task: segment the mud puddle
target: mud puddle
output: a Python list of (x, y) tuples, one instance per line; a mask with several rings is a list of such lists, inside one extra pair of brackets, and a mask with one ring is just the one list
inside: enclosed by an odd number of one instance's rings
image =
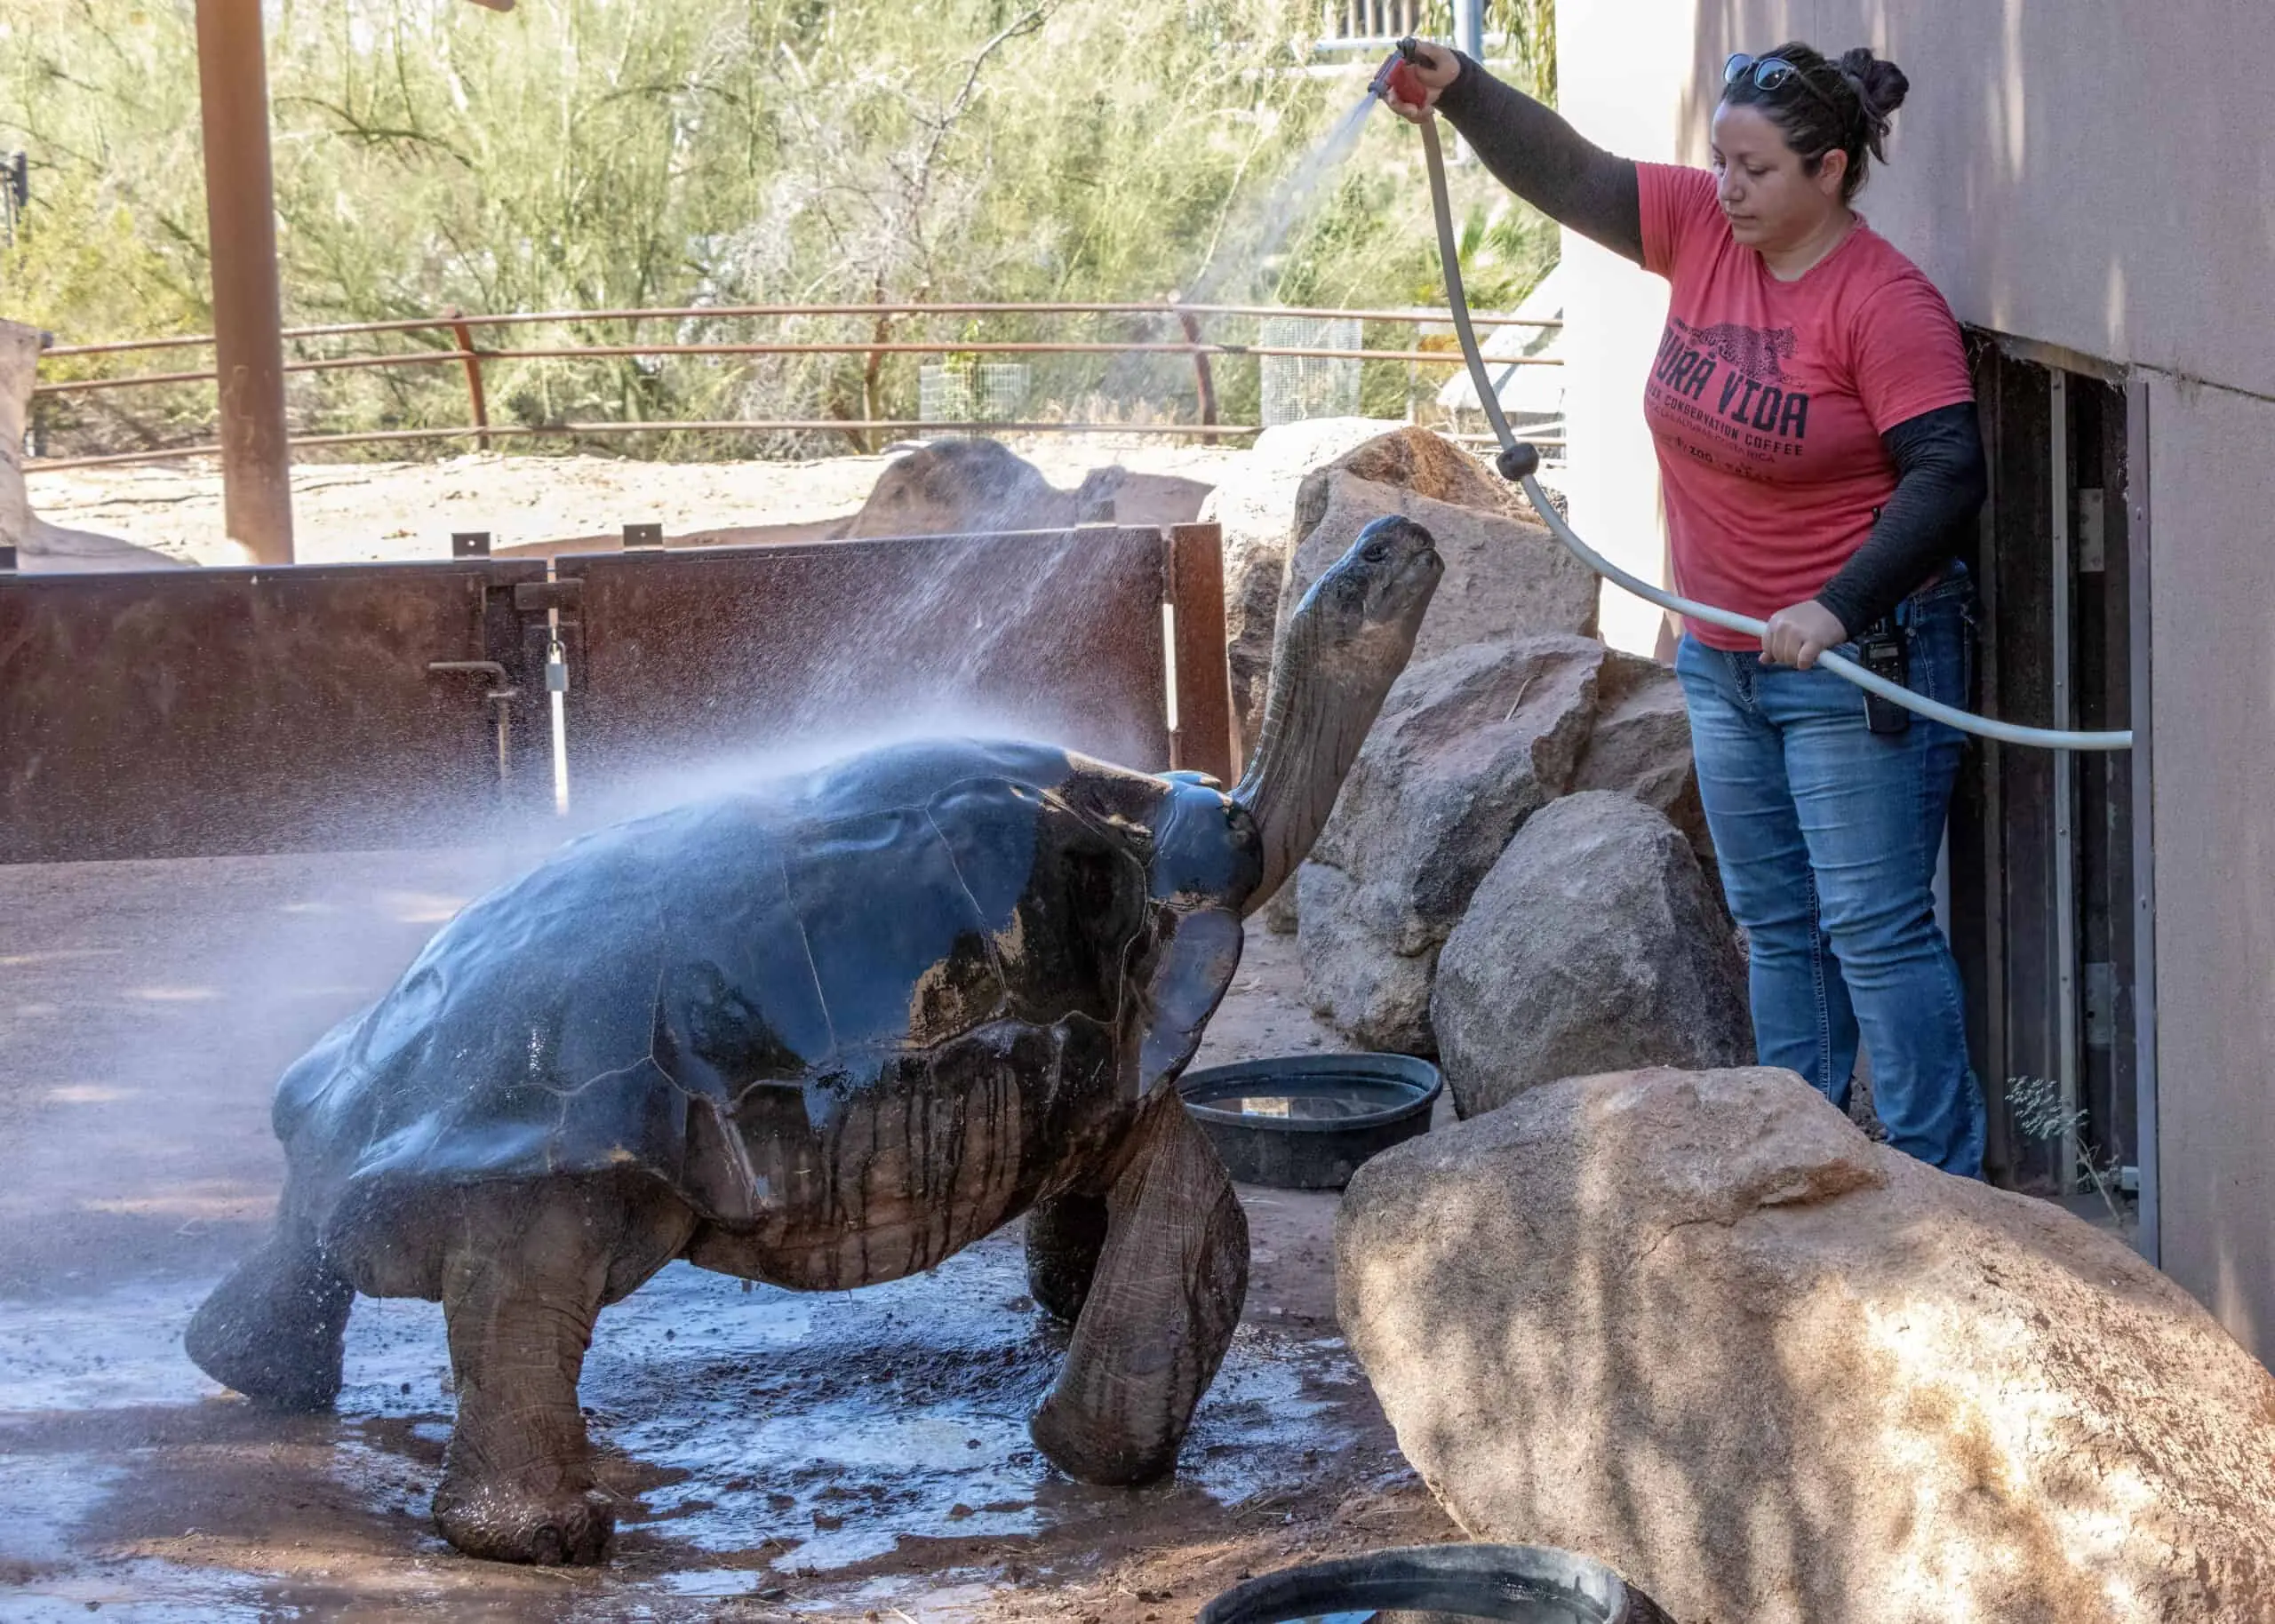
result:
[(350, 1325), (344, 1389), (333, 1417), (277, 1419), (220, 1392), (180, 1356), (180, 1330), (209, 1281), (144, 1281), (66, 1302), (0, 1303), (0, 1579), (15, 1588), (0, 1604), (9, 1618), (85, 1617), (89, 1608), (136, 1620), (384, 1616), (366, 1609), (435, 1606), (463, 1617), (472, 1588), (509, 1616), (703, 1618), (729, 1603), (762, 1611), (984, 1617), (1010, 1591), (1093, 1577), (1097, 1554), (1132, 1531), (1224, 1528), (1305, 1492), (1364, 1421), (1364, 1387), (1332, 1332), (1244, 1325), (1198, 1418), (1176, 1481), (1135, 1493), (1076, 1485), (1044, 1462), (1026, 1437), (1025, 1414), (1056, 1372), (1066, 1334), (1027, 1301), (1015, 1234), (973, 1246), (930, 1275), (851, 1294), (798, 1294), (674, 1266), (602, 1318), (582, 1388), (604, 1481), (630, 1496), (612, 1569), (602, 1573), (532, 1575), (459, 1559), (430, 1530), (425, 1509), (451, 1421), (441, 1310), (425, 1302), (359, 1301)]

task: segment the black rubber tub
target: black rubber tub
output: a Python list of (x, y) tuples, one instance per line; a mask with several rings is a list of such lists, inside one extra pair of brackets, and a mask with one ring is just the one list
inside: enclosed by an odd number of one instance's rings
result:
[(1195, 1624), (1294, 1624), (1297, 1620), (1360, 1624), (1370, 1620), (1423, 1613), (1505, 1621), (1509, 1624), (1673, 1624), (1668, 1614), (1605, 1565), (1584, 1556), (1554, 1548), (1484, 1544), (1455, 1545), (1392, 1549), (1315, 1564), (1261, 1576), (1219, 1595), (1200, 1612)]
[(1425, 1133), (1442, 1084), (1437, 1066), (1411, 1056), (1359, 1053), (1287, 1056), (1187, 1072), (1178, 1085), (1188, 1111), (1204, 1129), (1236, 1181), (1289, 1189), (1342, 1189), (1360, 1165), (1389, 1146)]

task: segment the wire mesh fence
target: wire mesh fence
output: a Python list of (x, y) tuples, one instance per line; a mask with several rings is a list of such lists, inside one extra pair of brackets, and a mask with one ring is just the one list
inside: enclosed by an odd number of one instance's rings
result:
[(922, 366), (919, 374), (919, 419), (925, 424), (952, 425), (1002, 423), (1018, 420), (1025, 416), (1030, 385), (1030, 367), (1025, 363), (994, 362), (960, 364), (951, 362)]
[[(1355, 359), (1265, 354), (1261, 357), (1261, 424), (1265, 427), (1322, 418), (1357, 416), (1360, 409), (1362, 362)], [(1356, 319), (1275, 316), (1259, 322), (1260, 347), (1358, 351), (1361, 346), (1361, 325)]]

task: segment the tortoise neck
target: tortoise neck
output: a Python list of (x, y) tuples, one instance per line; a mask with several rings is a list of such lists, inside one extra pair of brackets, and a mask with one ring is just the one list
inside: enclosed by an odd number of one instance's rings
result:
[(1300, 614), (1291, 620), (1273, 668), (1264, 726), (1249, 763), (1233, 795), (1256, 819), (1262, 848), (1263, 875), (1241, 912), (1251, 914), (1269, 900), (1308, 855), (1332, 811), (1337, 794), (1386, 693), (1388, 682), (1370, 683), (1348, 668), (1353, 663), (1321, 648), (1316, 618)]

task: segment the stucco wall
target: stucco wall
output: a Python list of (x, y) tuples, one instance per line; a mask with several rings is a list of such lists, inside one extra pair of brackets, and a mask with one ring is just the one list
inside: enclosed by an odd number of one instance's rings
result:
[(2271, 622), (2275, 622), (2275, 402), (2152, 376), (2150, 382), (2154, 790), (2162, 1264), (2263, 1358), (2275, 1362), (2275, 665), (2269, 659)]
[[(2262, 0), (1708, 0), (1697, 6), (1694, 84), (1712, 84), (1731, 50), (1762, 51), (1787, 37), (1803, 37), (1830, 52), (1867, 43), (1903, 66), (1913, 84), (1891, 139), (1891, 160), (1861, 202), (1874, 225), (1916, 258), (1968, 322), (2083, 351), (2275, 396), (2275, 140), (2267, 123), (2267, 48), (2275, 18)], [(1565, 0), (1569, 9), (1632, 9), (1600, 0)]]
[[(1562, 250), (1569, 265), (1566, 406), (1570, 442), (1569, 490), (1574, 524), (1593, 545), (1629, 570), (1656, 582), (1665, 580), (1663, 523), (1652, 446), (1640, 410), (1641, 386), (1664, 326), (1667, 300), (1664, 283), (1568, 230)], [(1611, 150), (1643, 161), (1685, 162), (1688, 109), (1672, 91), (1692, 76), (1696, 0), (1563, 0), (1559, 12), (1560, 107), (1582, 131)], [(1638, 653), (1652, 652), (1663, 617), (1656, 609), (1607, 584), (1599, 620), (1607, 641)]]
[[(2275, 22), (2261, 0), (1564, 0), (1560, 13), (1560, 80), (1564, 111), (1593, 140), (1634, 158), (1704, 163), (1721, 62), (1732, 50), (1760, 51), (1795, 36), (1832, 51), (1868, 43), (1904, 67), (1913, 88), (1896, 122), (1888, 167), (1877, 171), (1860, 204), (1875, 227), (1923, 266), (1967, 322), (2275, 399), (2275, 138), (2266, 115), (2266, 50)], [(1576, 518), (1625, 562), (1655, 559), (1656, 482), (1640, 405), (1641, 381), (1664, 319), (1662, 284), (1567, 233), (1578, 283), (1571, 335)]]
[[(2258, 0), (1562, 0), (1560, 72), (1566, 111), (1592, 139), (1632, 156), (1702, 162), (1723, 58), (1801, 36), (1832, 52), (1868, 43), (1904, 67), (1913, 88), (1862, 207), (1875, 227), (1923, 266), (1966, 322), (2127, 366), (2150, 384), (2162, 1262), (2263, 1357), (2275, 1358), (2275, 669), (2266, 656), (2275, 601), (2275, 128), (2266, 117), (2266, 46), (2275, 19)], [(1575, 263), (1590, 270), (1573, 310), (1575, 521), (1628, 561), (1654, 561), (1656, 482), (1639, 401), (1646, 364), (1664, 320), (1664, 294), (1653, 280), (1568, 238)]]

